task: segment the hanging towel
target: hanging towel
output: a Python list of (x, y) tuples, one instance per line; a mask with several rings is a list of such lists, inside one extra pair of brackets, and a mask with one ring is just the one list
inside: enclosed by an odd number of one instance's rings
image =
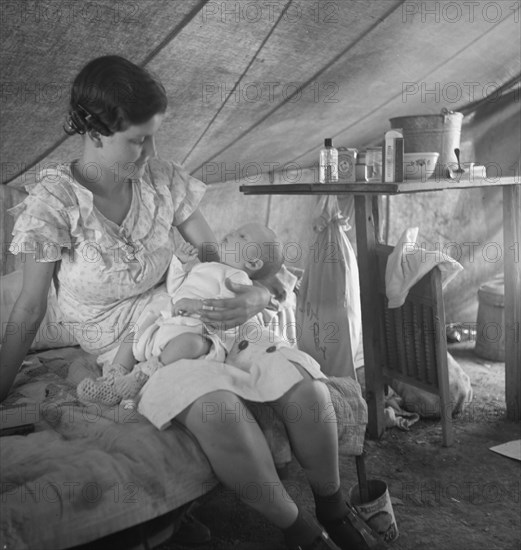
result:
[(463, 269), (461, 264), (439, 250), (428, 250), (422, 245), (416, 244), (419, 227), (412, 227), (405, 230), (387, 261), (385, 277), (386, 291), (389, 308), (397, 308), (403, 305), (411, 287), (433, 268), (437, 266), (442, 274), (442, 289)]

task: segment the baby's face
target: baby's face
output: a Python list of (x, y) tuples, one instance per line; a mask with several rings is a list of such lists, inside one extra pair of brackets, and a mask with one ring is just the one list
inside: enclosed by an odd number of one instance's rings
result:
[(262, 244), (274, 241), (269, 229), (257, 223), (249, 223), (229, 232), (222, 240), (220, 250), (221, 261), (226, 264), (243, 270), (249, 264), (247, 263), (262, 257)]

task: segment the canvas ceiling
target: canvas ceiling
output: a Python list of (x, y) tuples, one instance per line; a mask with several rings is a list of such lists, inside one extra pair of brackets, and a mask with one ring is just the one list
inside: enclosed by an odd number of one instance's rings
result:
[(507, 0), (490, 1), (350, 0), (145, 0), (124, 1), (31, 0), (1, 2), (2, 53), (1, 150), (2, 182), (29, 183), (37, 169), (52, 161), (68, 159), (79, 154), (80, 138), (65, 138), (62, 128), (71, 80), (82, 65), (95, 56), (115, 52), (149, 68), (160, 76), (168, 92), (169, 110), (158, 137), (159, 155), (183, 162), (192, 173), (210, 183), (285, 167), (314, 165), (324, 137), (333, 137), (335, 144), (360, 147), (379, 141), (392, 116), (437, 113), (444, 107), (454, 110), (494, 93), (501, 85), (515, 80), (521, 72), (519, 2)]

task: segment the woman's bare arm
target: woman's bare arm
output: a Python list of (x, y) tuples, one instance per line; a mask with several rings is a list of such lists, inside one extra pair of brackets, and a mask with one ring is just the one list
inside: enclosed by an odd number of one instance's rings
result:
[(177, 227), (182, 237), (188, 242), (198, 249), (198, 256), (201, 261), (219, 261), (219, 247), (215, 236), (204, 216), (197, 208), (191, 215), (191, 216)]
[(0, 402), (6, 398), (22, 363), (32, 343), (46, 311), (48, 293), (56, 264), (56, 262), (35, 262), (34, 255), (24, 254), (22, 258), (23, 264), (23, 286), (20, 295), (15, 303), (6, 327), (0, 351)]

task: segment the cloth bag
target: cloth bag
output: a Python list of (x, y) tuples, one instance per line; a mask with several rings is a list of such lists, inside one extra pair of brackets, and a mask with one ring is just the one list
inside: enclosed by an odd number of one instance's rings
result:
[(313, 227), (315, 238), (310, 250), (297, 298), (296, 324), (297, 347), (313, 357), (321, 366), (322, 371), (329, 376), (350, 377), (356, 380), (355, 363), (356, 354), (361, 338), (361, 312), (358, 268), (355, 252), (346, 234), (350, 227), (341, 212), (336, 196), (326, 194), (318, 202), (313, 214)]

